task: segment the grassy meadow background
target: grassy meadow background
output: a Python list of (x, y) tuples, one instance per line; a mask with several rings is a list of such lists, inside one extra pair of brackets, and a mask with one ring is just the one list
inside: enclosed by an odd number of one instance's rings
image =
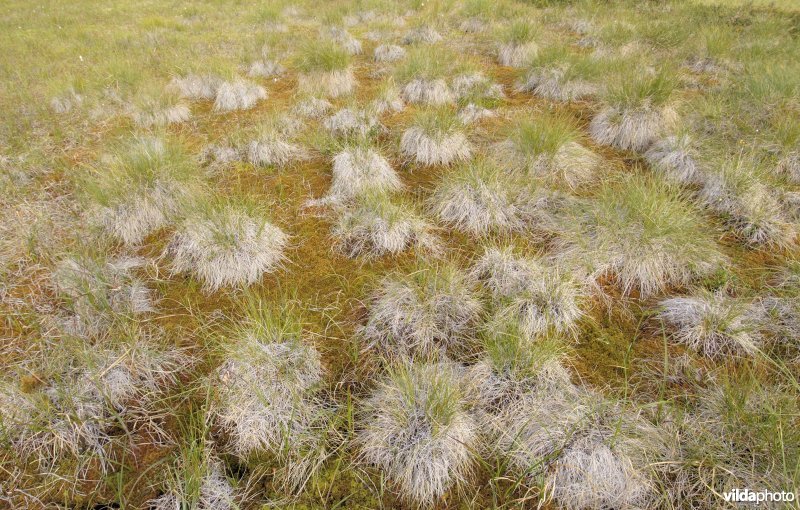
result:
[[(183, 1), (31, 2), (8, 0), (0, 6), (0, 383), (0, 507), (17, 508), (587, 508), (725, 508), (721, 494), (733, 487), (798, 492), (800, 448), (800, 5), (792, 1), (497, 1), (477, 0), (288, 2)], [(244, 80), (267, 95), (244, 107), (224, 108), (216, 97), (194, 98), (174, 80), (192, 76), (219, 85)], [(390, 168), (357, 184), (332, 168), (340, 154), (372, 148)], [(349, 71), (355, 86), (341, 95), (326, 89), (331, 73)], [(124, 230), (151, 205), (159, 219), (136, 236)], [(205, 259), (212, 249), (246, 252), (237, 265)], [(314, 97), (331, 103), (316, 117), (297, 109)], [(363, 115), (339, 130), (334, 114), (344, 108)], [(401, 47), (396, 60), (375, 58), (380, 44)], [(254, 62), (280, 65), (274, 73), (248, 74)], [(258, 439), (244, 437), (244, 419), (253, 419)], [(277, 406), (275, 425), (257, 422)], [(458, 117), (472, 107), (485, 117)], [(520, 54), (501, 64), (503, 49)], [(382, 239), (384, 224), (400, 226)]]

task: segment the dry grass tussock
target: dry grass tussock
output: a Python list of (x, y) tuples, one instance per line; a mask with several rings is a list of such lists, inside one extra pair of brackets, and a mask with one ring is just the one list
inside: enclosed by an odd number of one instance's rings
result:
[(469, 344), (478, 324), (483, 306), (475, 295), (470, 280), (456, 268), (450, 265), (434, 265), (422, 267), (410, 274), (384, 280), (372, 295), (367, 321), (360, 330), (369, 347), (376, 349), (385, 356), (398, 357), (437, 356), (449, 350), (457, 352)]
[(403, 188), (402, 181), (397, 173), (377, 149), (366, 146), (354, 145), (343, 150), (334, 156), (332, 163), (333, 180), (328, 195), (331, 200), (348, 200), (367, 193), (383, 193), (397, 191)]
[(603, 165), (603, 159), (587, 147), (573, 119), (562, 115), (545, 114), (538, 118), (523, 118), (516, 121), (508, 131), (508, 139), (493, 145), (492, 149), (493, 157), (500, 163), (530, 174), (552, 184), (562, 183), (573, 189), (592, 181), (601, 170)]
[(278, 227), (269, 222), (262, 212), (241, 207), (234, 203), (226, 204), (213, 204), (189, 215), (176, 230), (163, 254), (171, 259), (174, 273), (190, 273), (201, 281), (206, 292), (213, 292), (225, 286), (245, 286), (255, 283), (266, 273), (272, 272), (280, 267), (284, 259), (283, 252), (289, 237)]
[(391, 255), (397, 255), (412, 248), (420, 253), (438, 254), (442, 248), (433, 228), (416, 210), (412, 204), (394, 201), (388, 195), (367, 193), (339, 210), (339, 217), (333, 229), (332, 236), (336, 240), (338, 249), (347, 256), (351, 258), (362, 256), (373, 258)]
[(79, 479), (88, 475), (93, 464), (105, 474), (115, 461), (115, 448), (124, 432), (118, 425), (126, 422), (128, 427), (139, 426), (143, 416), (152, 425), (159, 419), (148, 406), (162, 397), (161, 392), (176, 384), (180, 373), (187, 368), (189, 360), (182, 352), (164, 350), (149, 340), (147, 332), (134, 329), (127, 347), (93, 347), (75, 338), (63, 339), (58, 344), (44, 345), (36, 362), (36, 369), (41, 384), (33, 391), (23, 390), (19, 382), (3, 381), (0, 392), (3, 439), (7, 440), (17, 455), (33, 464), (39, 473), (59, 472), (64, 476)]
[(567, 219), (562, 235), (556, 240), (557, 250), (565, 260), (587, 268), (593, 280), (610, 275), (626, 295), (634, 290), (642, 296), (651, 296), (670, 286), (689, 284), (716, 271), (726, 262), (710, 229), (696, 209), (676, 190), (666, 185), (646, 179), (636, 177), (623, 180), (625, 192), (621, 194), (613, 184), (604, 187), (594, 202), (580, 205), (570, 218), (581, 218), (578, 222)]
[(720, 292), (702, 291), (692, 296), (671, 298), (661, 301), (659, 317), (664, 323), (673, 340), (683, 344), (709, 357), (714, 357), (735, 354), (754, 354), (759, 350), (762, 340), (760, 330), (762, 319), (762, 310), (757, 304), (729, 297)]
[(406, 157), (420, 164), (428, 166), (437, 165), (448, 165), (455, 162), (469, 160), (473, 153), (473, 146), (461, 130), (458, 119), (448, 112), (435, 110), (433, 111), (424, 111), (417, 116), (415, 124), (404, 131), (400, 143), (400, 151)]
[(330, 418), (330, 408), (318, 395), (324, 376), (319, 353), (304, 340), (300, 324), (294, 319), (263, 309), (264, 304), (256, 300), (251, 303), (249, 317), (241, 327), (235, 331), (232, 344), (224, 346), (224, 361), (217, 371), (213, 381), (215, 398), (211, 413), (228, 435), (232, 452), (246, 461), (263, 454), (274, 456), (281, 464), (281, 482), (289, 489), (296, 490), (304, 485), (325, 456), (325, 434)]
[(472, 452), (478, 441), (477, 425), (468, 411), (468, 404), (459, 380), (461, 368), (448, 362), (434, 364), (417, 364), (403, 365), (390, 369), (386, 377), (381, 380), (371, 396), (362, 403), (358, 425), (359, 458), (362, 462), (376, 466), (381, 469), (403, 498), (414, 504), (429, 507), (455, 487), (466, 482), (474, 465)]
[(94, 218), (107, 232), (127, 245), (140, 244), (147, 235), (165, 226), (173, 220), (196, 187), (197, 175), (193, 164), (179, 145), (156, 138), (142, 138), (133, 140), (119, 153), (102, 160), (95, 172), (84, 185), (87, 194), (94, 204)]

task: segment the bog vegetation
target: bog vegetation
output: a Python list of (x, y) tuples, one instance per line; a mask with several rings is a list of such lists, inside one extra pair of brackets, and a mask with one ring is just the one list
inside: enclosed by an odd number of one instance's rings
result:
[(237, 2), (9, 1), (0, 6), (0, 381), (0, 507), (42, 509), (482, 508), (629, 509), (736, 508), (721, 497), (732, 488), (798, 492), (800, 463), (800, 24), (790, 1), (672, 0), (663, 2), (575, 0), (370, 0)]

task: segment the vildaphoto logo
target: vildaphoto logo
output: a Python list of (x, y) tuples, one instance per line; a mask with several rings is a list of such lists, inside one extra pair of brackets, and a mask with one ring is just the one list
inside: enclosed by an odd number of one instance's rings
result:
[(744, 489), (733, 489), (727, 492), (723, 493), (723, 497), (726, 502), (743, 503), (754, 503), (756, 506), (763, 502), (794, 502), (796, 498), (796, 493), (789, 491), (767, 491), (769, 490), (753, 491), (746, 488)]

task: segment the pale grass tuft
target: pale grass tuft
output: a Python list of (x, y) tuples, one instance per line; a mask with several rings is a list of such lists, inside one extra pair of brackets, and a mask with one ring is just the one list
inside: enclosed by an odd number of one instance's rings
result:
[(368, 192), (375, 192), (380, 193), (400, 190), (404, 186), (398, 175), (385, 158), (376, 150), (370, 147), (354, 146), (342, 151), (334, 156), (332, 165), (333, 179), (328, 196), (340, 199), (350, 199)]
[(370, 398), (365, 401), (359, 416), (357, 441), (360, 449), (359, 460), (381, 469), (403, 498), (414, 504), (426, 507), (434, 505), (450, 490), (465, 483), (472, 469), (474, 449), (478, 441), (477, 426), (468, 411), (468, 404), (459, 382), (461, 368), (450, 363), (405, 365), (390, 369)]
[(367, 322), (360, 331), (370, 348), (376, 348), (382, 355), (402, 358), (422, 356), (435, 356), (447, 351), (464, 349), (474, 334), (482, 309), (481, 302), (474, 296), (470, 281), (455, 267), (448, 265), (421, 267), (411, 274), (384, 280), (372, 296)]
[(582, 143), (581, 134), (574, 121), (570, 117), (547, 114), (540, 118), (522, 119), (517, 121), (510, 131), (509, 138), (493, 145), (493, 155), (499, 162), (555, 184), (564, 183), (571, 188), (576, 188), (593, 180), (602, 166), (604, 160)]
[(458, 98), (467, 98), (465, 97), (496, 99), (504, 99), (505, 95), (503, 91), (502, 85), (495, 83), (481, 72), (465, 74), (457, 76), (452, 83), (452, 89)]
[(487, 26), (485, 22), (477, 18), (471, 18), (461, 22), (459, 25), (459, 30), (467, 34), (477, 34), (485, 31)]
[(405, 130), (401, 138), (400, 151), (406, 157), (420, 164), (428, 166), (437, 165), (447, 165), (456, 162), (469, 160), (472, 156), (473, 150), (472, 145), (460, 130), (460, 124), (457, 118), (447, 111), (422, 111), (415, 119), (415, 125)]
[(459, 120), (465, 125), (474, 123), (484, 119), (497, 117), (497, 115), (494, 111), (484, 108), (473, 103), (469, 103), (459, 111), (458, 116)]
[(351, 67), (345, 69), (322, 72), (315, 72), (298, 75), (299, 84), (299, 88), (302, 92), (314, 94), (323, 94), (332, 98), (337, 98), (351, 94), (354, 90), (357, 84), (354, 73)]
[(350, 108), (343, 108), (323, 121), (323, 126), (330, 131), (333, 135), (342, 136), (348, 136), (365, 137), (371, 133), (376, 132), (379, 128), (378, 120), (369, 112), (361, 110), (354, 110)]
[(267, 166), (284, 167), (292, 163), (308, 159), (309, 155), (306, 149), (289, 141), (285, 134), (286, 130), (264, 125), (259, 130), (260, 132), (256, 139), (249, 142), (245, 153), (247, 161), (253, 165), (259, 167)]
[(223, 82), (218, 88), (213, 107), (214, 111), (221, 112), (226, 112), (240, 110), (245, 110), (253, 108), (259, 101), (267, 98), (267, 93), (265, 89), (259, 85), (254, 84), (241, 79), (237, 79), (232, 82)]
[(442, 41), (443, 37), (433, 28), (427, 25), (423, 25), (415, 28), (407, 32), (403, 38), (402, 42), (406, 45), (415, 44), (433, 44)]
[(294, 490), (301, 488), (320, 464), (320, 455), (325, 456), (325, 432), (330, 415), (329, 410), (317, 395), (322, 383), (324, 374), (318, 352), (302, 339), (302, 325), (286, 311), (279, 313), (264, 308), (264, 304), (257, 299), (251, 301), (248, 319), (234, 332), (235, 342), (225, 347), (224, 362), (216, 371), (214, 402), (211, 413), (229, 436), (233, 453), (246, 461), (264, 452), (277, 459), (283, 467), (280, 476), (285, 487)]
[(92, 346), (76, 338), (66, 338), (44, 348), (39, 354), (36, 367), (38, 384), (34, 390), (21, 392), (13, 385), (0, 384), (0, 400), (4, 404), (13, 403), (17, 406), (12, 413), (4, 407), (0, 410), (0, 429), (17, 454), (32, 462), (42, 473), (67, 467), (75, 477), (86, 477), (89, 467), (85, 462), (88, 458), (100, 473), (107, 473), (113, 461), (110, 445), (118, 439), (120, 423), (133, 424), (132, 418), (155, 399), (164, 397), (159, 393), (177, 382), (177, 376), (190, 362), (182, 353), (162, 350), (152, 345), (135, 328), (126, 348), (109, 348)]
[(135, 139), (122, 153), (103, 161), (102, 169), (98, 168), (95, 175), (90, 175), (85, 185), (88, 193), (97, 205), (93, 211), (101, 226), (109, 233), (127, 245), (138, 245), (146, 236), (164, 226), (171, 221), (191, 194), (196, 184), (194, 167), (179, 146), (154, 138)]
[(353, 204), (346, 207), (342, 212), (333, 230), (333, 237), (337, 240), (338, 249), (348, 257), (355, 258), (359, 256), (378, 257), (389, 255), (397, 255), (412, 248), (423, 252), (440, 253), (440, 244), (438, 238), (434, 235), (432, 226), (408, 204), (394, 204), (389, 197), (381, 194), (368, 194), (361, 197)]
[(634, 76), (620, 76), (620, 82), (610, 89), (607, 94), (607, 106), (594, 117), (589, 127), (590, 136), (598, 143), (636, 152), (644, 152), (649, 146), (674, 128), (678, 123), (678, 115), (670, 103), (676, 80), (674, 76), (666, 72), (660, 72), (653, 74), (646, 73)]
[(82, 95), (77, 93), (73, 88), (61, 96), (53, 97), (50, 102), (50, 109), (57, 114), (66, 114), (80, 107), (83, 103), (84, 99)]
[(644, 156), (653, 168), (667, 179), (678, 184), (687, 185), (699, 183), (701, 179), (700, 170), (696, 161), (694, 144), (690, 137), (686, 134), (678, 136), (669, 136), (654, 143), (647, 151)]
[(511, 472), (524, 479), (535, 480), (540, 477), (550, 469), (578, 426), (588, 413), (588, 409), (577, 389), (572, 387), (566, 380), (563, 389), (540, 387), (540, 381), (547, 383), (550, 376), (542, 374), (535, 376), (533, 383), (527, 381), (521, 388), (525, 393), (517, 395), (506, 405), (500, 407), (492, 413), (484, 415), (483, 420), (491, 442), (491, 450), (506, 461)]
[(654, 499), (652, 483), (645, 474), (635, 467), (630, 459), (622, 449), (613, 447), (613, 432), (592, 429), (573, 438), (570, 445), (560, 454), (553, 473), (548, 479), (548, 491), (555, 502), (567, 510), (585, 510), (597, 508), (648, 508)]
[(225, 286), (245, 286), (257, 282), (263, 275), (279, 268), (284, 258), (283, 252), (289, 237), (279, 228), (272, 224), (258, 211), (252, 212), (232, 204), (214, 205), (189, 215), (175, 233), (163, 253), (172, 258), (172, 270), (176, 273), (188, 272), (200, 279), (206, 292), (213, 292)]
[(642, 296), (650, 296), (674, 285), (686, 285), (699, 278), (711, 275), (727, 261), (717, 246), (713, 232), (698, 211), (679, 191), (668, 185), (651, 179), (630, 177), (617, 184), (608, 184), (601, 189), (595, 201), (584, 203), (564, 219), (562, 236), (556, 241), (556, 251), (563, 257), (587, 268), (591, 278), (596, 281), (605, 277), (612, 277), (626, 295), (635, 290)]
[(755, 248), (766, 247), (789, 248), (796, 245), (798, 234), (797, 228), (786, 216), (785, 210), (777, 198), (775, 192), (762, 181), (763, 173), (757, 164), (745, 156), (740, 156), (736, 159), (724, 161), (718, 171), (706, 174), (700, 194), (702, 201), (712, 210), (723, 216), (731, 229), (748, 245)]
[(400, 46), (388, 44), (383, 44), (376, 47), (374, 51), (374, 61), (381, 63), (390, 63), (395, 62), (404, 58), (406, 54), (406, 50)]
[(538, 45), (534, 42), (527, 42), (520, 44), (512, 43), (502, 45), (498, 51), (498, 61), (501, 65), (511, 67), (523, 67), (533, 59), (538, 54)]
[(468, 160), (472, 154), (472, 145), (463, 133), (456, 131), (445, 133), (428, 133), (417, 127), (411, 127), (403, 133), (400, 146), (402, 154), (423, 165), (429, 166), (436, 165), (448, 165), (454, 162)]
[(212, 167), (224, 166), (235, 162), (242, 161), (245, 156), (240, 149), (226, 145), (216, 144), (208, 144), (202, 151), (199, 157), (201, 164)]
[(67, 302), (71, 315), (61, 323), (65, 333), (81, 336), (94, 336), (100, 334), (112, 321), (115, 315), (131, 315), (151, 312), (155, 310), (155, 294), (146, 286), (144, 282), (133, 274), (133, 270), (144, 265), (145, 260), (137, 258), (106, 259), (80, 256), (64, 258), (60, 261), (52, 276), (55, 289)]
[(234, 488), (226, 477), (223, 464), (219, 460), (210, 458), (202, 468), (199, 479), (183, 480), (181, 482), (190, 486), (179, 489), (174, 489), (148, 502), (150, 510), (177, 510), (185, 508), (196, 508), (200, 510), (234, 510), (239, 508)]
[(800, 184), (800, 149), (791, 151), (779, 160), (776, 166), (776, 172), (780, 175), (784, 176), (793, 184)]
[(279, 63), (273, 60), (267, 59), (262, 59), (252, 62), (248, 69), (247, 76), (250, 78), (270, 78), (279, 76), (285, 73), (286, 69)]
[(598, 85), (581, 79), (568, 77), (567, 70), (561, 67), (536, 68), (529, 72), (519, 89), (531, 92), (539, 96), (555, 101), (568, 102), (582, 100), (596, 95), (600, 89)]
[(503, 41), (498, 50), (498, 60), (501, 65), (512, 67), (523, 67), (531, 61), (538, 53), (538, 46), (534, 40), (536, 33), (536, 27), (524, 20), (517, 20), (510, 24), (503, 35)]
[(453, 103), (455, 101), (455, 97), (444, 79), (435, 79), (431, 80), (425, 79), (413, 79), (402, 88), (402, 94), (405, 100), (411, 103), (434, 105), (441, 105)]
[(609, 145), (622, 149), (640, 152), (644, 151), (663, 134), (676, 124), (677, 118), (676, 112), (669, 107), (644, 106), (634, 109), (621, 109), (613, 106), (603, 110), (593, 118), (589, 128), (589, 132), (593, 139), (600, 144)]
[(296, 114), (302, 117), (314, 119), (320, 118), (327, 114), (334, 106), (328, 101), (324, 99), (314, 97), (310, 97), (297, 103), (293, 109)]
[(333, 27), (329, 30), (329, 34), (332, 40), (344, 49), (349, 55), (358, 55), (363, 52), (361, 42), (346, 30), (338, 27)]
[(100, 212), (100, 222), (107, 231), (127, 245), (137, 245), (150, 233), (165, 225), (177, 212), (178, 203), (185, 195), (185, 190), (177, 183), (167, 181), (157, 183), (139, 195), (131, 196), (126, 204), (120, 204), (114, 208), (103, 208)]
[(378, 116), (388, 112), (394, 113), (403, 111), (406, 106), (401, 93), (391, 82), (390, 85), (383, 90), (380, 96), (372, 102), (372, 109)]
[(430, 208), (442, 221), (451, 226), (474, 235), (486, 235), (493, 232), (507, 233), (526, 229), (527, 207), (530, 201), (530, 193), (519, 179), (486, 160), (476, 160), (456, 168), (442, 179), (429, 199)]
[(322, 95), (335, 98), (351, 94), (357, 85), (353, 69), (350, 64), (351, 58), (349, 54), (333, 42), (319, 41), (307, 44), (298, 55), (295, 66), (299, 69), (298, 84), (300, 92), (316, 95)]
[(762, 341), (759, 329), (760, 310), (753, 304), (740, 299), (728, 297), (721, 291), (713, 292), (701, 291), (692, 296), (666, 299), (660, 302), (659, 318), (663, 320), (673, 340), (699, 352), (708, 357), (719, 357), (734, 354), (753, 354), (758, 351)]
[[(490, 428), (489, 434), (494, 439), (507, 435), (506, 422), (517, 410), (517, 406), (537, 396), (556, 396), (564, 398), (573, 397), (577, 390), (570, 381), (570, 372), (562, 365), (563, 350), (558, 341), (548, 338), (531, 342), (513, 321), (493, 321), (486, 326), (482, 334), (482, 343), (486, 354), (468, 369), (468, 380), (475, 389), (480, 419)], [(499, 445), (501, 450), (507, 450), (507, 445)], [(522, 419), (530, 415), (525, 413)]]
[(177, 91), (183, 98), (194, 100), (214, 100), (219, 89), (224, 82), (224, 80), (218, 76), (214, 75), (204, 75), (190, 74), (184, 77), (174, 77), (167, 88)]
[(579, 331), (578, 324), (584, 314), (582, 307), (587, 298), (583, 285), (572, 276), (567, 269), (557, 266), (547, 266), (543, 264), (530, 264), (531, 274), (525, 278), (524, 285), (498, 308), (497, 318), (502, 321), (515, 321), (519, 326), (520, 332), (530, 339), (534, 340), (552, 334), (576, 337)]
[(164, 126), (172, 124), (179, 124), (188, 121), (191, 117), (189, 106), (179, 104), (162, 109), (144, 107), (144, 109), (138, 109), (132, 115), (134, 122), (141, 127)]
[(516, 295), (529, 286), (531, 281), (545, 271), (536, 259), (519, 256), (512, 246), (498, 247), (489, 245), (474, 263), (470, 271), (470, 276), (484, 285), (490, 292), (494, 299), (507, 298)]

